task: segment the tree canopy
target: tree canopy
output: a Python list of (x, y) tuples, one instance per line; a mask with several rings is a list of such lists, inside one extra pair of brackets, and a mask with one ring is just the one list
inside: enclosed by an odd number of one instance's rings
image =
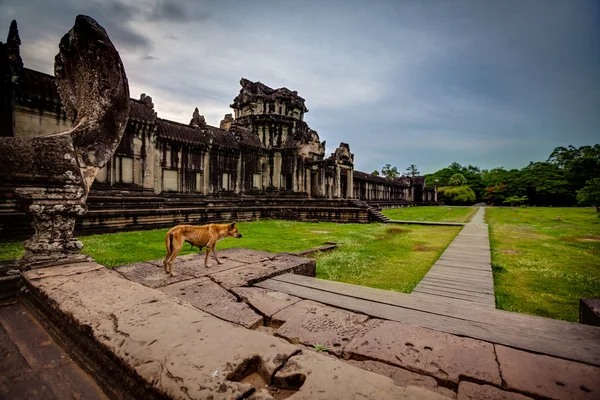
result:
[(512, 203), (508, 200), (521, 199), (531, 205), (544, 205), (567, 206), (578, 204), (592, 204), (598, 200), (592, 201), (596, 179), (600, 179), (600, 144), (577, 147), (572, 146), (555, 148), (546, 161), (532, 162), (524, 168), (507, 170), (502, 167), (482, 171), (479, 167), (472, 165), (464, 165), (454, 162), (447, 167), (426, 176), (427, 185), (437, 184), (441, 189), (447, 187), (469, 187), (474, 193), (477, 201), (483, 201), (499, 205)]

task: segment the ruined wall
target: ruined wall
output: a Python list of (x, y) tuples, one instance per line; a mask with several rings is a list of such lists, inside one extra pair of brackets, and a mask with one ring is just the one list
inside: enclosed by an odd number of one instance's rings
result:
[(45, 136), (70, 130), (73, 126), (73, 122), (64, 115), (46, 111), (33, 109), (21, 106), (17, 106), (15, 116), (15, 137)]

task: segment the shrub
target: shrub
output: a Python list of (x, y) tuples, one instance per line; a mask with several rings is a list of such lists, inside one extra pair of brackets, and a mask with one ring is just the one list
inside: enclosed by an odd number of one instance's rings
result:
[(476, 200), (476, 196), (473, 190), (468, 186), (447, 186), (445, 187), (438, 188), (438, 195), (439, 199), (445, 203), (450, 204), (473, 204)]

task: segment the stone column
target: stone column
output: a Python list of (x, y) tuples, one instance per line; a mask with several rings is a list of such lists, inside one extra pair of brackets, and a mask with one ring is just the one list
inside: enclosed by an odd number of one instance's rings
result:
[(281, 187), (281, 170), (282, 158), (281, 153), (278, 152), (274, 154), (273, 162), (274, 160), (273, 167), (273, 183), (272, 181), (273, 186), (277, 188), (279, 190)]
[(204, 152), (204, 156), (203, 185), (203, 194), (207, 196), (210, 192), (211, 194), (210, 185), (210, 150), (209, 152), (208, 150)]
[(348, 169), (347, 172), (347, 193), (346, 197), (349, 199), (353, 198), (354, 191), (353, 190), (353, 169)]
[(305, 191), (310, 199), (311, 195), (312, 197), (311, 188), (312, 190), (311, 174), (311, 170), (309, 169), (305, 169)]
[(335, 198), (341, 198), (341, 168), (338, 164), (335, 167), (335, 176), (334, 183), (335, 191), (334, 189)]
[(239, 153), (238, 156), (237, 169), (236, 173), (237, 179), (236, 179), (234, 191), (239, 194), (243, 190), (242, 185), (243, 187), (242, 166), (242, 153)]
[(299, 185), (300, 187), (299, 181), (297, 177), (297, 158), (294, 158), (292, 172), (292, 188), (295, 193), (299, 192)]

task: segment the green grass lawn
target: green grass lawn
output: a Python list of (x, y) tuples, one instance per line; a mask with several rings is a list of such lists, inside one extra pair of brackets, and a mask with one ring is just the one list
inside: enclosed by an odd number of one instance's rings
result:
[(383, 214), (393, 220), (414, 221), (447, 222), (466, 222), (470, 221), (471, 217), (476, 213), (477, 209), (473, 207), (451, 206), (417, 206), (415, 207), (410, 207), (391, 209), (382, 210)]
[[(414, 288), (460, 230), (460, 227), (414, 226), (391, 226), (383, 224), (356, 224), (310, 223), (271, 220), (267, 221), (243, 222), (236, 224), (243, 235), (241, 239), (227, 238), (217, 245), (217, 250), (232, 247), (240, 247), (273, 252), (292, 252), (313, 248), (328, 242), (336, 242), (341, 246), (333, 251), (314, 254), (317, 264), (317, 276), (320, 278), (409, 293)], [(85, 253), (90, 255), (103, 265), (116, 266), (141, 261), (161, 259), (165, 257), (164, 239), (167, 229), (129, 232), (81, 237)], [(0, 243), (0, 259), (10, 259), (20, 256), (23, 252), (20, 242)], [(196, 252), (186, 243), (181, 254)]]
[(600, 297), (600, 221), (594, 208), (487, 208), (486, 218), (490, 225), (493, 266), (497, 307), (502, 309), (558, 319), (573, 321), (578, 321), (578, 303), (580, 297)]

